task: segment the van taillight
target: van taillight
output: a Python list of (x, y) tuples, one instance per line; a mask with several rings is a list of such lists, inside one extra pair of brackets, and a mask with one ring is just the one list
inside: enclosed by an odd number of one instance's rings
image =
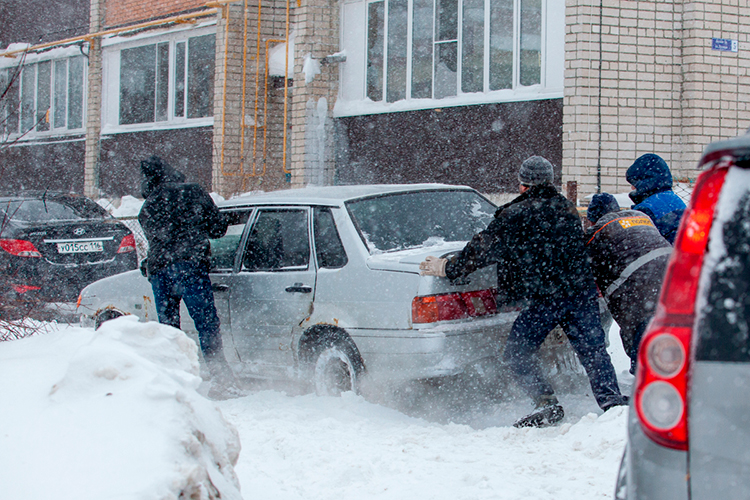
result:
[(0, 248), (13, 255), (21, 257), (27, 257), (40, 258), (41, 254), (37, 249), (32, 242), (24, 240), (8, 239), (0, 239)]
[(727, 167), (704, 172), (698, 178), (690, 204), (683, 216), (670, 263), (666, 272), (660, 299), (667, 313), (674, 314), (692, 315), (695, 311), (695, 300), (702, 263), (714, 214), (714, 208), (726, 176)]
[(662, 327), (658, 325), (653, 325), (641, 343), (638, 356), (639, 362), (637, 373), (635, 397), (635, 405), (644, 433), (657, 443), (670, 448), (686, 450), (688, 442), (687, 415), (687, 384), (688, 356), (691, 332), (691, 327)]
[(412, 323), (429, 323), (495, 314), (497, 310), (494, 292), (489, 289), (477, 291), (420, 296), (414, 298), (412, 302)]
[(688, 433), (687, 394), (691, 339), (698, 285), (716, 204), (728, 170), (728, 162), (703, 173), (699, 176), (689, 205), (683, 216), (663, 284), (656, 314), (643, 337), (639, 348), (635, 390), (635, 407), (644, 433), (655, 442), (665, 447), (682, 450), (688, 450)]
[(123, 238), (121, 243), (116, 253), (124, 253), (131, 252), (136, 250), (136, 246), (135, 239), (133, 234), (129, 234)]

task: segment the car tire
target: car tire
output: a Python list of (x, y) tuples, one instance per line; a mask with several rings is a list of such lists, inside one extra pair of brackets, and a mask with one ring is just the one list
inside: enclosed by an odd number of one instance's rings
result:
[(628, 449), (627, 451), (627, 444), (622, 457), (619, 469), (614, 498), (616, 500), (627, 500), (628, 497), (627, 492), (627, 467), (626, 462)]
[(114, 308), (107, 308), (103, 310), (98, 312), (97, 313), (94, 319), (94, 329), (98, 330), (102, 324), (113, 319), (115, 319), (125, 315), (126, 313)]
[(342, 393), (351, 391), (358, 394), (360, 381), (364, 371), (364, 366), (359, 352), (350, 337), (344, 333), (333, 330), (323, 330), (316, 336), (310, 357), (309, 372), (311, 376), (311, 381), (316, 394), (320, 396), (341, 396)]

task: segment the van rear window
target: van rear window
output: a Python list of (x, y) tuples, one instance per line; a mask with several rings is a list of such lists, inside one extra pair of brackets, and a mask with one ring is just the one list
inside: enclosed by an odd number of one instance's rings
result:
[[(698, 335), (696, 349), (696, 360), (708, 361), (750, 362), (750, 193), (747, 186), (750, 182), (750, 171), (744, 171), (744, 194), (735, 194), (734, 211), (722, 217), (719, 241), (710, 241), (709, 246), (709, 253), (706, 257), (704, 278), (707, 286), (698, 320)], [(728, 176), (724, 188), (735, 180)], [(718, 234), (712, 229), (711, 238)], [(719, 210), (720, 215), (723, 206), (720, 201)]]

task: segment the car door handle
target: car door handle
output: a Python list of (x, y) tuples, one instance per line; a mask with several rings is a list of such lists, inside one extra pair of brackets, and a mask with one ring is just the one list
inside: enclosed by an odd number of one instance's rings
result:
[(212, 284), (212, 290), (216, 292), (225, 292), (229, 290), (229, 285), (223, 284)]
[(312, 287), (304, 285), (301, 283), (296, 283), (292, 286), (290, 286), (286, 288), (285, 289), (286, 292), (295, 293), (293, 292), (304, 293), (311, 293), (312, 291)]

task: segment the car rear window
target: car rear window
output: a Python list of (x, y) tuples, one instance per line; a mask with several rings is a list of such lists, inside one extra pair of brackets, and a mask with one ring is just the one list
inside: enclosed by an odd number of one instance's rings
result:
[(28, 199), (3, 202), (0, 207), (4, 217), (12, 220), (28, 222), (40, 222), (97, 219), (109, 218), (110, 216), (105, 210), (95, 203), (90, 201), (76, 200), (64, 203), (54, 200)]
[(699, 302), (698, 335), (696, 350), (696, 360), (708, 361), (750, 362), (750, 171), (734, 168), (728, 173), (718, 208), (718, 215), (712, 231), (702, 279), (705, 291)]
[(494, 215), (496, 208), (487, 200), (474, 191), (458, 190), (435, 190), (392, 194), (350, 201), (346, 205), (358, 231), (371, 253), (387, 252), (446, 242), (467, 241), (477, 232), (485, 229)]

